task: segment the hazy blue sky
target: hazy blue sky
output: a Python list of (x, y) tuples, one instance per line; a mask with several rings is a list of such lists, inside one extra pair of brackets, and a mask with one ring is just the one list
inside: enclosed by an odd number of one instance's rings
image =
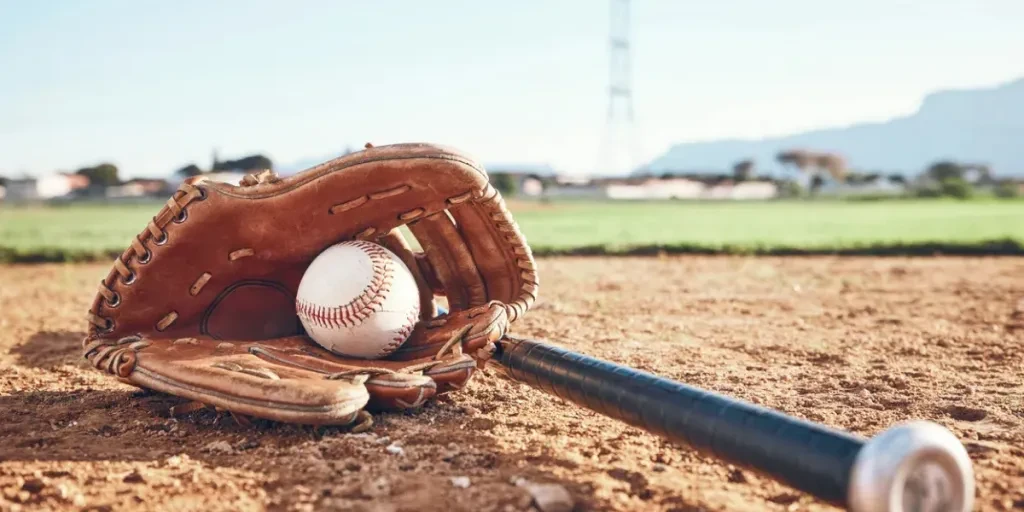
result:
[[(349, 145), (428, 140), (462, 147), (485, 162), (547, 162), (569, 172), (588, 169), (596, 162), (606, 113), (608, 4), (605, 0), (432, 1), (194, 0), (166, 2), (117, 0), (0, 0), (0, 174), (38, 173), (107, 161), (118, 163), (127, 175), (164, 175), (191, 161), (207, 166), (214, 146), (224, 158), (260, 151), (283, 163), (330, 155)], [(888, 118), (913, 111), (926, 93), (936, 89), (991, 85), (1024, 75), (1024, 1), (1018, 0), (718, 0), (633, 0), (632, 21), (635, 107), (643, 157), (656, 156), (676, 141), (783, 134), (809, 128)]]

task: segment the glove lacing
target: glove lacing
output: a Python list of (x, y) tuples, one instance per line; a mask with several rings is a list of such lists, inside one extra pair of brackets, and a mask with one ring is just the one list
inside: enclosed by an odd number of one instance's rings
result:
[[(114, 260), (114, 273), (99, 284), (98, 293), (103, 299), (103, 305), (109, 308), (115, 308), (121, 304), (121, 296), (113, 288), (118, 277), (121, 285), (129, 286), (136, 281), (136, 273), (130, 265), (133, 261), (137, 264), (144, 265), (152, 261), (153, 253), (147, 245), (148, 241), (157, 246), (165, 245), (168, 240), (167, 226), (172, 222), (179, 224), (184, 222), (188, 219), (187, 205), (193, 201), (205, 199), (206, 194), (203, 189), (186, 182), (181, 184), (176, 192), (167, 201), (164, 208), (148, 222), (145, 230), (131, 240), (131, 246)], [(89, 322), (103, 332), (108, 332), (114, 329), (113, 319), (97, 314), (101, 303), (97, 300), (89, 312), (87, 318)]]

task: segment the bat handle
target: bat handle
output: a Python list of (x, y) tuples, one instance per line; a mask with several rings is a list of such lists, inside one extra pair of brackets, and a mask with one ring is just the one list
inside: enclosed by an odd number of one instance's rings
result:
[(828, 502), (856, 512), (958, 512), (971, 510), (974, 498), (973, 470), (966, 450), (953, 434), (937, 424), (919, 421), (900, 424), (869, 439), (786, 415), (780, 412), (536, 341), (507, 337), (500, 341), (493, 361), (507, 377), (735, 465), (745, 467)]

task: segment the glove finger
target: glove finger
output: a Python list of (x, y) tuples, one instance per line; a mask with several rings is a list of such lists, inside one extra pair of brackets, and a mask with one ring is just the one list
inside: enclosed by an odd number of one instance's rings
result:
[(357, 379), (327, 379), (321, 374), (303, 369), (269, 362), (250, 353), (251, 343), (232, 343), (203, 338), (170, 339), (130, 337), (119, 340), (99, 340), (86, 347), (86, 356), (98, 368), (106, 368), (123, 380), (138, 386), (196, 401), (240, 414), (283, 422), (324, 425), (346, 425), (352, 422), (369, 401), (369, 393), (364, 384)]
[(438, 388), (434, 380), (427, 376), (408, 373), (387, 373), (371, 377), (364, 383), (370, 395), (368, 409), (379, 410), (400, 410), (417, 408), (436, 395)]
[(438, 394), (442, 394), (450, 391), (462, 389), (468, 382), (476, 370), (478, 364), (475, 359), (465, 354), (456, 358), (441, 362), (424, 370), (424, 375), (432, 379), (436, 384)]
[(392, 360), (412, 360), (436, 356), (439, 350), (458, 336), (461, 349), (472, 356), (477, 356), (478, 351), (487, 347), (498, 340), (508, 331), (508, 317), (504, 305), (495, 301), (487, 304), (466, 310), (454, 312), (430, 321), (421, 321), (412, 332), (406, 342), (388, 357)]

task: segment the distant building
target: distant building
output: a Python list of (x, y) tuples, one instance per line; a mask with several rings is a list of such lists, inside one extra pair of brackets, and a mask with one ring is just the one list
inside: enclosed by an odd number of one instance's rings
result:
[(558, 180), (554, 185), (546, 188), (544, 192), (544, 197), (555, 198), (598, 199), (603, 199), (607, 198), (605, 187), (588, 181), (570, 181)]
[(161, 197), (169, 195), (171, 192), (170, 184), (166, 181), (161, 179), (133, 179), (118, 185), (104, 188), (104, 196), (111, 199), (150, 197)]
[(710, 176), (699, 177), (673, 177), (659, 178), (651, 177), (607, 178), (595, 179), (585, 183), (568, 183), (560, 182), (546, 193), (552, 197), (568, 197), (623, 200), (748, 200), (771, 199), (779, 194), (777, 183), (765, 180), (753, 180), (736, 182), (730, 178)]
[(37, 177), (9, 180), (6, 186), (5, 199), (9, 201), (22, 201), (43, 200), (64, 197), (75, 191), (89, 188), (89, 181), (86, 176), (75, 174), (56, 173)]
[(777, 197), (779, 193), (779, 187), (774, 181), (760, 180), (747, 180), (749, 181), (723, 183), (715, 186), (710, 189), (708, 198), (715, 199), (744, 200), (765, 200)]
[(106, 187), (104, 190), (105, 197), (110, 198), (144, 197), (146, 195), (144, 190), (139, 184), (125, 183), (125, 184)]
[(831, 180), (827, 180), (818, 191), (818, 195), (831, 196), (881, 196), (886, 195), (897, 196), (906, 194), (908, 190), (906, 180), (900, 177), (876, 175), (870, 179), (854, 183), (848, 182), (838, 182)]
[(171, 185), (167, 180), (161, 179), (136, 178), (128, 181), (126, 184), (136, 185), (147, 195), (161, 196), (170, 194), (173, 190)]

